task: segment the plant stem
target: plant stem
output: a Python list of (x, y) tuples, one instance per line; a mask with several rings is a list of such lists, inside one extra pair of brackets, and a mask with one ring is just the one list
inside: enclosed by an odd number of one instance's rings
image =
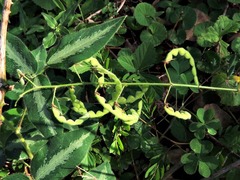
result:
[(11, 11), (10, 12), (11, 3), (12, 5), (12, 0), (5, 0), (3, 9), (2, 14), (1, 30), (0, 35), (1, 39), (0, 37), (0, 124), (1, 126), (1, 122), (5, 119), (4, 118), (2, 115), (2, 109), (5, 104), (4, 98), (5, 96), (5, 92), (6, 90), (4, 86), (5, 86), (6, 80), (6, 42), (7, 30), (9, 15)]
[[(204, 86), (191, 84), (187, 84), (169, 83), (143, 83), (139, 82), (129, 83), (124, 82), (123, 81), (122, 86), (155, 86), (174, 87), (181, 87), (192, 88), (203, 89), (207, 89), (217, 91), (215, 90), (223, 91), (238, 92), (238, 89), (236, 88), (228, 88), (220, 87)], [(37, 86), (32, 87), (34, 88), (29, 89), (21, 94), (20, 93), (19, 99), (16, 101), (15, 106), (21, 98), (25, 95), (33, 91), (36, 91), (42, 89), (48, 89), (61, 88), (75, 86), (81, 86), (94, 85), (98, 85), (98, 83), (96, 82), (77, 82), (79, 83), (74, 83), (55, 85)], [(101, 85), (115, 85), (115, 82), (105, 82)]]

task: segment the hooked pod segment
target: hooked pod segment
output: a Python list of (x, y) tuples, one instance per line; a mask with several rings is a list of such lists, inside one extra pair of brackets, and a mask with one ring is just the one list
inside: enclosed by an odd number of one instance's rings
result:
[(194, 59), (193, 58), (189, 52), (183, 48), (178, 48), (171, 50), (167, 55), (165, 60), (164, 63), (169, 65), (170, 61), (174, 60), (173, 56), (181, 55), (182, 56), (189, 60), (189, 63), (192, 67), (192, 72), (194, 79), (195, 84), (198, 86), (199, 86), (198, 75), (197, 77), (197, 72)]
[(191, 119), (191, 114), (189, 112), (181, 110), (182, 111), (175, 111), (171, 106), (170, 108), (168, 104), (169, 103), (165, 104), (164, 109), (166, 112), (168, 114), (172, 116), (176, 117), (180, 119), (186, 120)]

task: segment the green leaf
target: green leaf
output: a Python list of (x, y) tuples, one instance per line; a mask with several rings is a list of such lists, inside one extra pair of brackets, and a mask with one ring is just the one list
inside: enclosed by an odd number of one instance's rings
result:
[(219, 43), (219, 48), (220, 46), (219, 53), (220, 57), (223, 58), (224, 58), (230, 55), (229, 51), (227, 49), (229, 45), (229, 44), (222, 40), (220, 40)]
[(118, 59), (117, 59), (120, 65), (129, 72), (136, 72), (136, 71), (133, 61), (134, 58), (130, 50), (128, 49), (123, 49), (119, 51), (118, 55)]
[(19, 78), (18, 76), (17, 69), (21, 70), (22, 73), (29, 75), (34, 75), (34, 74), (37, 70), (37, 63), (35, 59), (30, 51), (26, 46), (20, 39), (13, 35), (9, 33), (8, 32), (7, 39), (7, 43), (6, 50), (7, 62), (6, 60), (7, 66), (7, 72), (13, 76), (17, 78)]
[(57, 35), (56, 37), (55, 33), (51, 32), (49, 32), (46, 37), (43, 38), (43, 44), (44, 48), (48, 48), (55, 44), (55, 43), (57, 40)]
[(55, 8), (56, 6), (53, 2), (52, 0), (40, 0), (42, 1), (37, 0), (33, 0), (34, 3), (42, 8), (46, 10), (51, 10)]
[(46, 49), (42, 46), (44, 45), (39, 46), (37, 49), (36, 49), (32, 51), (32, 53), (35, 59), (36, 60), (38, 65), (37, 72), (38, 73), (42, 72), (46, 66), (47, 53)]
[(210, 176), (211, 174), (211, 170), (210, 169), (205, 162), (199, 161), (199, 169), (198, 167), (199, 174), (200, 174), (204, 177), (206, 178)]
[(201, 108), (200, 107), (197, 111), (197, 116), (199, 121), (204, 124), (205, 122), (204, 116), (205, 112), (205, 109)]
[(140, 38), (142, 42), (149, 42), (153, 43), (154, 46), (156, 46), (162, 43), (167, 37), (167, 31), (164, 25), (160, 23), (156, 22), (154, 22), (154, 24), (153, 22), (150, 26), (149, 25), (147, 30), (143, 30), (140, 35)]
[(25, 175), (22, 173), (16, 173), (9, 175), (2, 179), (5, 180), (27, 180), (31, 179), (29, 178)]
[(231, 43), (231, 48), (235, 53), (240, 54), (240, 37), (238, 37), (234, 39)]
[(198, 165), (198, 161), (197, 157), (194, 154), (188, 153), (186, 154), (185, 154), (181, 157), (181, 161), (184, 165), (184, 171), (188, 174), (194, 174), (197, 170)]
[(124, 146), (122, 142), (122, 141), (118, 135), (116, 139), (117, 139), (118, 148), (122, 151), (124, 151)]
[(65, 8), (65, 7), (61, 1), (62, 0), (53, 0), (53, 3), (59, 8), (63, 11), (67, 10)]
[[(45, 89), (43, 90), (33, 91), (27, 94), (23, 97), (23, 99), (28, 111), (28, 118), (36, 127), (45, 137), (50, 137), (56, 135), (56, 128), (53, 123), (52, 119), (53, 119), (52, 113), (50, 109), (50, 107), (47, 103), (49, 99), (50, 101), (51, 95), (51, 90)], [(43, 76), (37, 76), (33, 81), (33, 82), (36, 86), (49, 85), (50, 85), (50, 83), (47, 77)], [(32, 88), (32, 84), (31, 86), (30, 82), (26, 88), (26, 90)]]
[(210, 47), (216, 44), (220, 39), (219, 35), (215, 29), (211, 26), (207, 29), (207, 31), (200, 34), (202, 35), (198, 36), (197, 37), (197, 42), (200, 46), (205, 47)]
[(226, 16), (225, 15), (221, 15), (221, 17), (220, 15), (218, 19), (214, 24), (214, 26), (213, 26), (215, 30), (216, 30), (220, 37), (221, 36), (222, 36), (226, 34), (232, 33), (236, 33), (239, 29), (239, 24), (236, 22), (230, 19)]
[(182, 22), (183, 20), (182, 25), (183, 29), (188, 30), (186, 29), (191, 29), (194, 25), (197, 19), (197, 16), (195, 10), (193, 8), (186, 6), (187, 7), (183, 7), (181, 8), (183, 13), (182, 16), (183, 16), (182, 18)]
[(41, 12), (43, 13), (41, 13), (46, 21), (48, 26), (52, 29), (55, 29), (56, 28), (58, 24), (54, 17), (51, 16), (51, 15)]
[(192, 139), (190, 142), (190, 146), (193, 151), (198, 154), (206, 154), (210, 152), (211, 152), (212, 148), (213, 150), (213, 145), (210, 141), (204, 140), (200, 140), (196, 138)]
[[(240, 104), (240, 94), (239, 92), (221, 91), (217, 91), (217, 93), (220, 97), (221, 99), (221, 103), (225, 105), (232, 106), (239, 106)], [(226, 74), (222, 73), (215, 75), (212, 79), (212, 84), (210, 85), (217, 87), (232, 88), (236, 87), (237, 88), (235, 84), (234, 80), (229, 80)]]
[(62, 38), (58, 47), (57, 47), (55, 52), (48, 57), (48, 61), (47, 63), (49, 66), (60, 67), (65, 69), (74, 64), (82, 60), (89, 58), (95, 54), (101, 49), (102, 49), (118, 30), (125, 18), (126, 17), (121, 17), (106, 22), (102, 24), (94, 26), (89, 28), (83, 29), (77, 32), (69, 34)]
[(50, 139), (48, 147), (44, 148), (35, 155), (31, 163), (31, 173), (35, 179), (51, 179), (53, 180), (62, 179), (74, 170), (79, 163), (83, 160), (85, 156), (88, 152), (94, 139), (97, 126), (96, 123), (94, 126), (86, 128), (82, 128), (78, 130), (73, 131), (57, 135), (51, 139)]
[(95, 168), (91, 169), (86, 175), (85, 173), (85, 176), (89, 176), (82, 179), (85, 180), (89, 180), (87, 179), (92, 178), (94, 177), (95, 179), (104, 180), (102, 179), (107, 180), (116, 180), (116, 178), (111, 168), (111, 166), (109, 162), (105, 162)]
[(150, 4), (148, 3), (139, 3), (134, 10), (134, 16), (136, 20), (139, 24), (144, 26), (148, 26), (152, 23), (156, 16), (157, 15), (156, 12), (155, 8)]
[(158, 167), (158, 163), (155, 163), (149, 167), (146, 172), (144, 177), (147, 178), (151, 175), (155, 173), (155, 172)]
[(143, 44), (139, 45), (134, 54), (134, 65), (137, 70), (144, 70), (154, 65), (155, 62), (156, 64), (156, 58), (157, 54), (152, 43), (141, 43)]

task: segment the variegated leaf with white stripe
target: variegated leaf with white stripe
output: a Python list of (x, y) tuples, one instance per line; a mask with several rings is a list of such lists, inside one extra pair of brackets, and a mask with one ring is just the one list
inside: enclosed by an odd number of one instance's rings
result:
[(55, 53), (51, 52), (49, 56), (47, 64), (52, 67), (54, 67), (67, 68), (76, 63), (80, 61), (88, 58), (92, 56), (102, 49), (118, 30), (123, 22), (125, 18), (126, 17), (120, 17), (95, 26), (83, 29), (77, 32), (72, 33), (63, 37), (59, 45), (54, 52)]
[(31, 164), (31, 173), (35, 180), (47, 179), (56, 180), (62, 179), (74, 170), (80, 163), (88, 152), (91, 146), (92, 142), (95, 137), (96, 130), (97, 128), (97, 124), (77, 130), (61, 134), (54, 137), (50, 140), (49, 145), (40, 150), (34, 157)]

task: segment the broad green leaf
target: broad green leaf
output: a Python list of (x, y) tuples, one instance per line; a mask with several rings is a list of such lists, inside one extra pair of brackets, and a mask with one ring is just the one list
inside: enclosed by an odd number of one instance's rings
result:
[(136, 72), (136, 69), (133, 62), (134, 58), (130, 50), (128, 49), (122, 49), (124, 50), (120, 50), (118, 54), (118, 59), (117, 59), (120, 65), (129, 72)]
[[(232, 106), (239, 106), (240, 104), (240, 94), (239, 92), (221, 91), (217, 91), (217, 93), (220, 97), (221, 99), (221, 103), (225, 105)], [(234, 80), (229, 80), (229, 79), (226, 74), (222, 73), (220, 74), (216, 74), (218, 75), (213, 76), (211, 85), (217, 87), (232, 88), (236, 88), (237, 90), (236, 84), (235, 84)]]
[(28, 178), (25, 174), (21, 173), (16, 173), (9, 175), (2, 179), (5, 180), (30, 180), (30, 178)]
[(206, 178), (210, 176), (211, 174), (211, 170), (210, 169), (205, 162), (199, 161), (199, 166), (198, 170), (201, 175)]
[[(52, 120), (53, 118), (51, 110), (51, 106), (48, 103), (51, 97), (51, 90), (45, 89), (41, 89), (43, 90), (39, 90), (33, 91), (27, 94), (23, 97), (23, 99), (28, 111), (28, 118), (36, 127), (45, 137), (48, 137), (56, 135), (56, 129), (54, 125)], [(50, 83), (47, 77), (43, 76), (37, 76), (33, 81), (33, 82), (36, 86), (49, 85), (50, 85)], [(32, 88), (32, 85), (29, 84), (26, 88), (26, 90)]]
[(19, 78), (18, 76), (17, 69), (21, 70), (21, 72), (27, 75), (34, 75), (34, 74), (37, 70), (37, 63), (35, 59), (30, 51), (22, 41), (17, 37), (9, 33), (8, 32), (7, 39), (7, 43), (6, 50), (7, 62), (6, 60), (7, 66), (7, 72), (12, 76)]
[(149, 43), (143, 43), (140, 45), (138, 47), (134, 53), (134, 67), (138, 70), (144, 70), (154, 65), (155, 62), (156, 64), (156, 58), (157, 54), (152, 43), (148, 42)]
[(60, 134), (50, 139), (49, 144), (46, 148), (46, 146), (34, 156), (31, 165), (31, 173), (35, 179), (41, 180), (42, 179), (48, 179), (55, 180), (62, 179), (74, 170), (79, 163), (83, 160), (85, 156), (88, 152), (90, 148), (96, 132), (97, 124), (94, 125), (94, 126), (86, 128), (81, 128), (77, 130)]
[(149, 25), (147, 30), (143, 30), (140, 35), (140, 38), (142, 42), (149, 42), (153, 43), (154, 46), (156, 46), (162, 43), (167, 37), (167, 31), (164, 25), (160, 23), (156, 22), (154, 22), (154, 24), (153, 22), (150, 26)]
[(194, 27), (193, 32), (195, 36), (199, 36), (203, 33), (207, 31), (208, 28), (212, 25), (214, 24), (211, 22), (207, 22), (209, 21), (205, 22), (199, 24)]
[(88, 180), (89, 178), (93, 178), (101, 180), (116, 180), (116, 178), (111, 168), (111, 166), (109, 162), (105, 162), (95, 168), (91, 169), (86, 175), (85, 173), (85, 178), (82, 179), (84, 180)]
[(148, 26), (152, 23), (155, 18), (157, 14), (156, 15), (156, 11), (155, 9), (151, 4), (147, 3), (143, 2), (145, 3), (139, 3), (134, 10), (134, 16), (136, 20), (139, 24), (144, 26)]
[(193, 8), (186, 6), (187, 7), (183, 7), (181, 8), (183, 13), (182, 16), (182, 25), (183, 29), (187, 29), (185, 30), (192, 28), (194, 25), (197, 19), (197, 17), (196, 13)]
[(197, 42), (200, 46), (205, 47), (210, 47), (214, 45), (220, 40), (220, 36), (216, 30), (211, 26), (207, 29), (207, 31), (200, 34), (202, 35), (198, 36), (197, 37)]
[(48, 61), (47, 63), (49, 66), (60, 67), (65, 69), (74, 64), (80, 61), (88, 58), (92, 56), (97, 53), (100, 49), (102, 49), (118, 30), (125, 18), (126, 17), (121, 17), (105, 22), (105, 23), (88, 28), (83, 29), (77, 32), (69, 34), (62, 38), (58, 47), (57, 47), (55, 52), (48, 57)]
[(214, 26), (213, 26), (215, 30), (216, 30), (219, 35), (219, 36), (223, 36), (223, 35), (231, 33), (236, 33), (239, 29), (239, 24), (236, 22), (228, 18), (227, 16), (223, 15), (221, 17), (220, 15), (218, 19), (214, 24)]

